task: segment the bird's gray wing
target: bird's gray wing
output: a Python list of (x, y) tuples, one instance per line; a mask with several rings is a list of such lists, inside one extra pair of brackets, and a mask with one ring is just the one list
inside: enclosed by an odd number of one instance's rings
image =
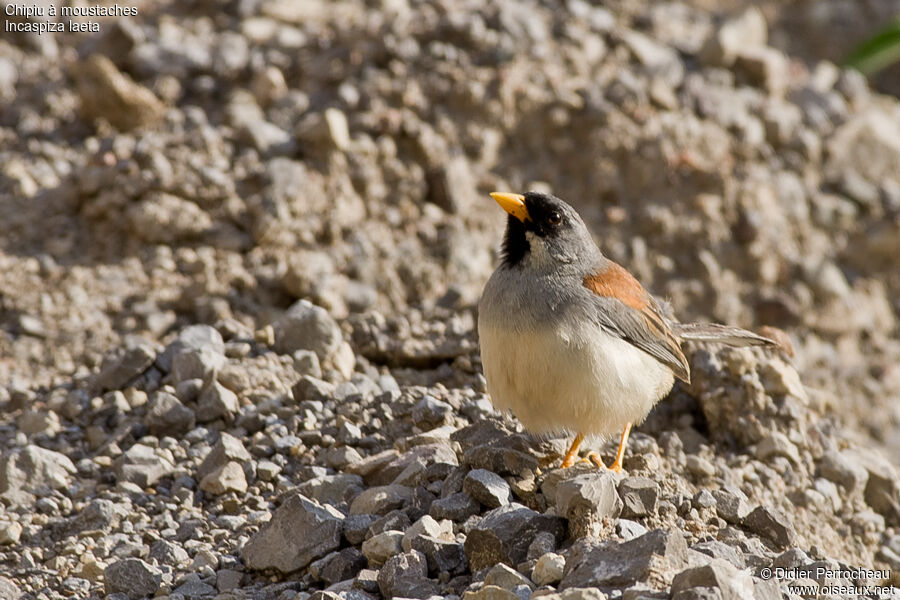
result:
[(607, 331), (649, 354), (671, 369), (677, 378), (690, 383), (689, 365), (680, 345), (680, 341), (664, 318), (656, 301), (630, 273), (616, 263), (610, 262), (602, 271), (584, 278), (582, 285), (593, 293), (594, 314), (598, 323)]

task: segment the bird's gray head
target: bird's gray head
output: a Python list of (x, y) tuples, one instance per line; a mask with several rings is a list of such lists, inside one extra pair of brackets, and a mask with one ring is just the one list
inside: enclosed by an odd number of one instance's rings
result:
[(503, 265), (508, 268), (515, 268), (527, 265), (541, 272), (552, 273), (570, 269), (577, 270), (579, 266), (593, 263), (601, 255), (582, 219), (572, 207), (557, 197), (536, 192), (529, 192), (523, 195), (506, 193), (491, 193), (492, 197), (509, 213), (506, 232), (502, 247)]

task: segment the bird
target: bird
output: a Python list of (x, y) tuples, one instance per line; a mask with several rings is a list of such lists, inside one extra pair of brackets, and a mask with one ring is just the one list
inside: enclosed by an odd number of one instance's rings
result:
[[(690, 366), (681, 346), (684, 341), (711, 342), (734, 346), (771, 345), (774, 341), (743, 329), (710, 323), (681, 323), (667, 317), (660, 303), (626, 269), (603, 255), (580, 215), (569, 204), (551, 194), (494, 192), (490, 195), (508, 214), (498, 265), (486, 284), (478, 304), (477, 326), (481, 356), (488, 394), (496, 409), (512, 411), (527, 431), (539, 434), (566, 432), (576, 434), (562, 461), (562, 467), (572, 467), (585, 435), (619, 436), (619, 446), (610, 470), (620, 473), (630, 432), (672, 388), (676, 379), (690, 384)], [(606, 467), (598, 453), (591, 451), (582, 461)]]

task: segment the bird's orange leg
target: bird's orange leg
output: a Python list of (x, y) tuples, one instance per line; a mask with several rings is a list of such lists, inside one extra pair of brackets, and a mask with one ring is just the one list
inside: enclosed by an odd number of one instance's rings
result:
[(584, 438), (584, 434), (578, 433), (575, 438), (572, 444), (566, 453), (562, 462), (561, 467), (566, 468), (570, 467), (574, 464), (578, 449)]
[(621, 437), (615, 461), (609, 468), (615, 472), (621, 472), (625, 450), (632, 425), (631, 423), (627, 423), (624, 428)]

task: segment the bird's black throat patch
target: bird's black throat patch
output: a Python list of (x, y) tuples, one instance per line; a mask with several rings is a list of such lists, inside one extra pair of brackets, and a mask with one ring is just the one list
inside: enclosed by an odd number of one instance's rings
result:
[(526, 237), (526, 226), (517, 218), (509, 215), (505, 234), (502, 246), (502, 262), (504, 266), (511, 267), (518, 265), (522, 260), (526, 253), (530, 251), (530, 245)]

